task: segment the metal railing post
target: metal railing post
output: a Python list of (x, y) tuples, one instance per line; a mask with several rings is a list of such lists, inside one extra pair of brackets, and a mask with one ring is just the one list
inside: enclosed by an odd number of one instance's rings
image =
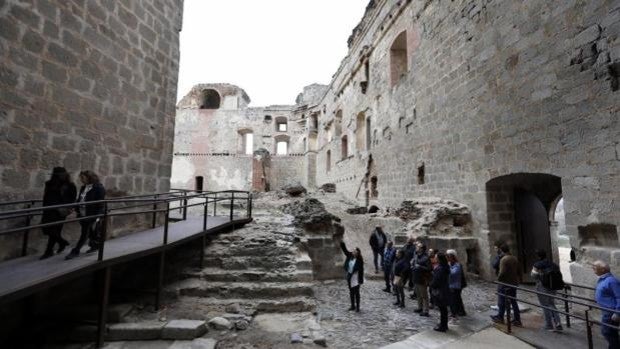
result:
[(589, 320), (589, 311), (592, 309), (589, 309), (585, 311), (586, 323), (587, 337), (588, 343), (588, 347), (589, 349), (593, 349), (593, 345), (592, 334), (591, 324)]
[(168, 241), (168, 237), (169, 219), (170, 203), (169, 200), (166, 204), (165, 218), (164, 227), (164, 231), (163, 244), (166, 245)]
[[(22, 256), (26, 256), (27, 254), (29, 238), (29, 235), (30, 229), (28, 228), (24, 231), (24, 234), (22, 244)], [(26, 227), (30, 227), (31, 220), (31, 216), (29, 213), (26, 217)], [(34, 203), (30, 203), (26, 205), (26, 209), (30, 209)]]
[(213, 214), (214, 218), (216, 216), (217, 202), (217, 193), (215, 193), (214, 201)]
[(233, 221), (234, 202), (234, 192), (231, 193), (230, 211), (230, 221)]
[(188, 206), (187, 192), (183, 192), (184, 199), (183, 200), (183, 207), (184, 205), (182, 212), (182, 218), (183, 220), (187, 220), (187, 208), (188, 210), (187, 204)]
[(249, 214), (249, 218), (252, 218), (253, 208), (253, 197), (251, 193), (249, 193), (250, 197)]
[(99, 238), (99, 244), (100, 244), (98, 252), (98, 261), (102, 261), (103, 259), (105, 242), (107, 238), (107, 228), (108, 210), (107, 203), (104, 203), (104, 215), (102, 218), (101, 235)]
[(152, 228), (155, 228), (156, 226), (157, 217), (157, 213), (156, 211), (158, 206), (157, 204), (158, 194), (154, 195), (153, 213), (152, 216)]
[(250, 218), (251, 214), (250, 211), (251, 211), (250, 207), (251, 203), (250, 198), (251, 194), (249, 191), (247, 194), (247, 201), (246, 206), (247, 204), (246, 213), (247, 218)]
[(203, 217), (203, 230), (201, 238), (201, 243), (200, 256), (199, 265), (201, 269), (204, 265), (204, 261), (206, 242), (207, 224), (208, 224), (207, 220), (208, 214), (208, 197), (205, 197), (205, 201)]
[(571, 326), (570, 319), (570, 315), (568, 315), (569, 311), (569, 309), (568, 292), (569, 286), (568, 288), (565, 284), (564, 289), (564, 293), (563, 298), (565, 298), (564, 303), (565, 312), (568, 313), (564, 316), (566, 316), (566, 325), (569, 329)]

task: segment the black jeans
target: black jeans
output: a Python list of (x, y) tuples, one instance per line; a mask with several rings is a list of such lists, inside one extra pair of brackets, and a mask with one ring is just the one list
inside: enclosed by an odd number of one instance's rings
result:
[(466, 314), (461, 294), (462, 293), (462, 289), (450, 289), (450, 311), (452, 316), (465, 316)]
[(88, 242), (89, 247), (95, 249), (99, 248), (99, 234), (98, 229), (94, 229), (96, 225), (95, 223), (95, 219), (90, 220), (86, 220), (80, 221), (81, 229), (81, 233), (78, 241), (75, 247), (71, 252), (78, 254), (85, 243), (87, 238), (89, 239), (89, 244)]
[(358, 312), (360, 309), (360, 287), (359, 285), (354, 287), (349, 287), (350, 294), (351, 308), (355, 308)]
[(382, 263), (383, 261), (383, 259), (384, 249), (380, 249), (374, 250), (373, 248), (373, 259), (374, 263), (375, 271), (378, 271), (379, 269), (378, 257), (380, 256), (381, 258)]
[(394, 285), (394, 286), (396, 293), (397, 302), (398, 302), (400, 306), (404, 307), (405, 305), (405, 297), (404, 288), (405, 286), (403, 282), (401, 280), (400, 286), (398, 285)]
[(447, 329), (448, 327), (448, 307), (445, 305), (439, 305), (440, 315), (440, 322), (439, 327), (442, 329)]
[(61, 223), (56, 225), (42, 228), (44, 234), (48, 236), (47, 246), (46, 247), (45, 254), (53, 254), (53, 249), (56, 243), (60, 246), (58, 247), (69, 244), (68, 241), (62, 238), (61, 234), (63, 227), (63, 223)]
[[(520, 313), (516, 299), (516, 291), (517, 291), (514, 287), (510, 287), (498, 285), (498, 310), (497, 317), (501, 318), (503, 319), (506, 308), (506, 300), (509, 299), (511, 305), (512, 313), (512, 319), (517, 322), (520, 322)], [(504, 296), (514, 297), (512, 298), (508, 298)]]
[(394, 276), (393, 275), (391, 270), (392, 268), (391, 266), (387, 266), (383, 269), (387, 269), (388, 270), (384, 270), (384, 280), (386, 285), (386, 289), (389, 291), (391, 288)]

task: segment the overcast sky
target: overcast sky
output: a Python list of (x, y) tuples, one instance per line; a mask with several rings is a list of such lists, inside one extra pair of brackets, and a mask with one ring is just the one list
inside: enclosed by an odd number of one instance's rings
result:
[(183, 26), (181, 34), (181, 55), (178, 92), (178, 100), (187, 94), (193, 85), (200, 83), (232, 83), (246, 90), (252, 101), (250, 106), (264, 106), (274, 104), (294, 104), (295, 98), (304, 86), (314, 83), (328, 84), (347, 53), (347, 40), (352, 30), (360, 21), (369, 0), (185, 0)]

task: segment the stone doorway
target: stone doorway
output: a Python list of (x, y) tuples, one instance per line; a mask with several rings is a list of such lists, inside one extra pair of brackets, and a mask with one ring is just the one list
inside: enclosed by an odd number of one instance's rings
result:
[(558, 197), (562, 195), (561, 177), (548, 174), (532, 173), (516, 173), (492, 179), (486, 183), (487, 201), (487, 218), (490, 232), (489, 240), (491, 248), (498, 241), (509, 245), (511, 251), (519, 260), (521, 266), (524, 283), (532, 281), (529, 275), (533, 265), (536, 261), (536, 250), (541, 249), (545, 250), (550, 258), (559, 264), (557, 233), (554, 228), (552, 235), (553, 216)]

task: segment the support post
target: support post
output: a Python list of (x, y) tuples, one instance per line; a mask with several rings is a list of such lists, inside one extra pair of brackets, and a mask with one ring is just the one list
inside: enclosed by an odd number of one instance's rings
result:
[(249, 191), (247, 194), (246, 211), (246, 217), (249, 218), (250, 218), (250, 207), (251, 203), (250, 198), (251, 194)]
[(586, 323), (587, 336), (588, 346), (589, 349), (593, 349), (592, 331), (591, 324), (589, 320), (589, 313), (591, 309), (589, 309), (585, 311)]
[(107, 315), (109, 296), (109, 291), (111, 280), (111, 267), (107, 267), (101, 271), (102, 284), (101, 295), (99, 306), (98, 323), (96, 345), (97, 348), (101, 348), (104, 344), (105, 331), (107, 319)]
[(253, 204), (253, 198), (251, 193), (249, 193), (250, 197), (249, 210), (249, 218), (252, 218)]
[(183, 194), (184, 197), (183, 202), (182, 218), (184, 221), (187, 220), (187, 213), (188, 205), (187, 192), (184, 191)]
[(217, 202), (218, 201), (217, 198), (217, 193), (215, 193), (213, 204), (214, 204), (213, 210), (213, 214), (214, 218), (216, 216)]
[(108, 210), (107, 203), (104, 203), (104, 216), (102, 217), (101, 234), (99, 238), (98, 262), (103, 260), (105, 242), (107, 238), (107, 228), (108, 214)]
[(570, 319), (569, 310), (568, 293), (567, 295), (568, 289), (569, 288), (565, 285), (564, 289), (564, 293), (563, 298), (565, 298), (564, 303), (565, 313), (568, 313), (564, 316), (566, 316), (566, 325), (569, 329), (571, 326)]
[(171, 202), (167, 202), (166, 205), (165, 218), (164, 227), (164, 231), (163, 244), (166, 245), (168, 241), (168, 240), (169, 219), (170, 203)]
[(203, 269), (204, 263), (206, 242), (207, 224), (208, 224), (207, 220), (208, 214), (208, 198), (205, 198), (205, 201), (203, 217), (203, 230), (201, 238), (201, 243), (200, 256), (199, 267)]
[(163, 285), (164, 274), (165, 264), (165, 251), (160, 252), (159, 265), (159, 269), (157, 279), (157, 283), (155, 303), (155, 310), (160, 310), (161, 304), (161, 300)]
[(234, 205), (234, 192), (231, 193), (230, 211), (230, 221), (233, 221)]
[[(29, 234), (30, 230), (29, 228), (31, 221), (31, 216), (29, 213), (26, 217), (26, 227), (27, 227), (24, 233), (22, 244), (22, 256), (26, 256), (27, 255), (29, 239)], [(34, 204), (30, 203), (26, 205), (26, 209), (30, 209), (33, 205)]]
[(152, 225), (151, 223), (152, 228), (155, 228), (156, 226), (157, 217), (157, 213), (156, 211), (158, 206), (157, 204), (158, 194), (154, 195), (154, 203), (152, 209), (153, 209), (152, 220)]

